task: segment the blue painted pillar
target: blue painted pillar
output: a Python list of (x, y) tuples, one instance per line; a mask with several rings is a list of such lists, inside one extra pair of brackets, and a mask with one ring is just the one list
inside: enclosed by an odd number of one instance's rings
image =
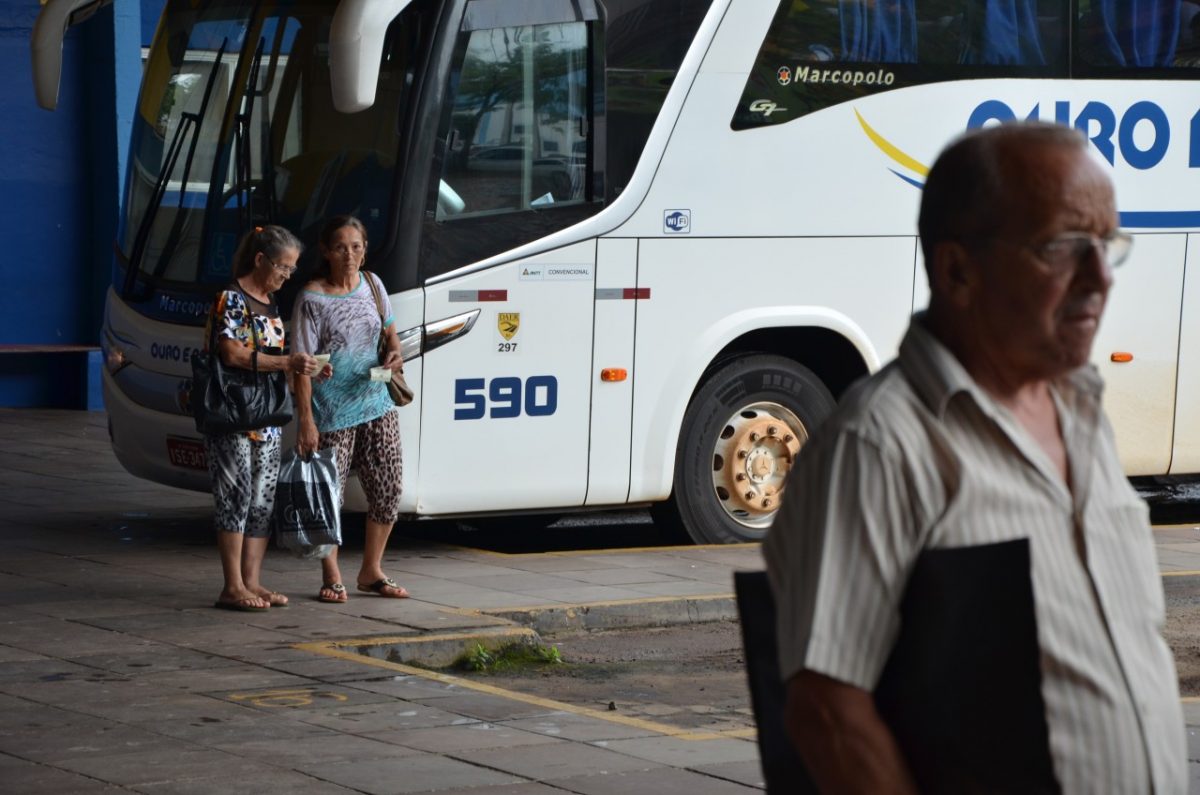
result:
[[(63, 67), (58, 109), (52, 113), (40, 109), (34, 100), (30, 70), (30, 36), (41, 5), (29, 0), (0, 0), (0, 73), (12, 78), (0, 86), (0, 190), (0, 238), (8, 242), (5, 256), (0, 259), (0, 281), (11, 287), (0, 292), (0, 345), (73, 346), (97, 344), (105, 290), (110, 281), (112, 250), (122, 197), (126, 157), (140, 75), (141, 14), (138, 0), (119, 0), (67, 34), (63, 49)], [(93, 355), (84, 378), (78, 377), (79, 354), (0, 354), (0, 406), (44, 406), (85, 407), (100, 370)]]

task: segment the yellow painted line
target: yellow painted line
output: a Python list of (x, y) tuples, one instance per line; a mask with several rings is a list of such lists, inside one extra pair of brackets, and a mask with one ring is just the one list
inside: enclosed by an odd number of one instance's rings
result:
[[(365, 656), (339, 647), (351, 645), (371, 645), (358, 641), (324, 641), (295, 644), (293, 648), (343, 660), (356, 662), (471, 690), (557, 711), (598, 719), (683, 740), (695, 741), (734, 738), (751, 738), (756, 736), (754, 729), (742, 729), (712, 732), (696, 732), (652, 721), (579, 706), (514, 691), (484, 683), (447, 674)], [(376, 638), (370, 643), (383, 644), (383, 640)]]
[(1190, 570), (1188, 571), (1171, 571), (1161, 572), (1161, 576), (1166, 577), (1198, 576), (1200, 576), (1200, 571), (1194, 570)]
[(895, 162), (924, 177), (928, 175), (929, 168), (902, 151), (874, 130), (855, 108), (855, 114), (863, 130), (876, 146)]
[(1181, 702), (1185, 704), (1194, 703), (1200, 703), (1200, 697), (1196, 696), (1192, 696), (1190, 697), (1185, 697), (1181, 698)]

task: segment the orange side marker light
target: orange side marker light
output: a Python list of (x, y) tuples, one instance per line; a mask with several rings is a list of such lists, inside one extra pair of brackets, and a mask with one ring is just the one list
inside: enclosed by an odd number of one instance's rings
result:
[(1115, 363), (1126, 363), (1132, 361), (1134, 357), (1132, 353), (1119, 351), (1111, 354), (1111, 361)]
[(620, 382), (626, 380), (628, 371), (624, 368), (605, 368), (601, 370), (600, 377), (603, 382)]

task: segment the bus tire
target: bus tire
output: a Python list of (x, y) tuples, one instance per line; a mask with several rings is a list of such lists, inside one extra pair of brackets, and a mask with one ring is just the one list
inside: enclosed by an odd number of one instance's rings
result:
[(763, 539), (778, 508), (784, 480), (799, 449), (819, 423), (832, 413), (836, 403), (828, 388), (812, 371), (792, 360), (777, 355), (758, 354), (742, 357), (711, 370), (693, 397), (684, 416), (678, 443), (671, 499), (655, 511), (655, 518), (700, 544), (749, 542)]

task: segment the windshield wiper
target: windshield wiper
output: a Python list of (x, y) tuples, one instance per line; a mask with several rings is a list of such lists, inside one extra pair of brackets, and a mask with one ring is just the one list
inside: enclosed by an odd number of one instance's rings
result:
[[(179, 123), (169, 146), (141, 223), (139, 225), (131, 252), (122, 291), (122, 297), (129, 297), (135, 283), (151, 230), (165, 194), (167, 185), (184, 145), (185, 136), (189, 133), (191, 137), (179, 191), (179, 210), (183, 208), (189, 175), (199, 136), (199, 132), (209, 104), (216, 76), (228, 44), (228, 37), (222, 39), (206, 84), (200, 107), (197, 113), (181, 112)], [(165, 268), (174, 245), (165, 246), (153, 274), (155, 278), (159, 277)], [(178, 212), (175, 218), (168, 241), (177, 243), (178, 231), (182, 224), (183, 212)]]
[(243, 92), (245, 111), (235, 115), (234, 132), (234, 190), (240, 228), (245, 230), (254, 222), (251, 191), (253, 171), (250, 127), (253, 117), (255, 100), (261, 95), (256, 89), (261, 61), (265, 45), (265, 38), (260, 38), (251, 62)]

